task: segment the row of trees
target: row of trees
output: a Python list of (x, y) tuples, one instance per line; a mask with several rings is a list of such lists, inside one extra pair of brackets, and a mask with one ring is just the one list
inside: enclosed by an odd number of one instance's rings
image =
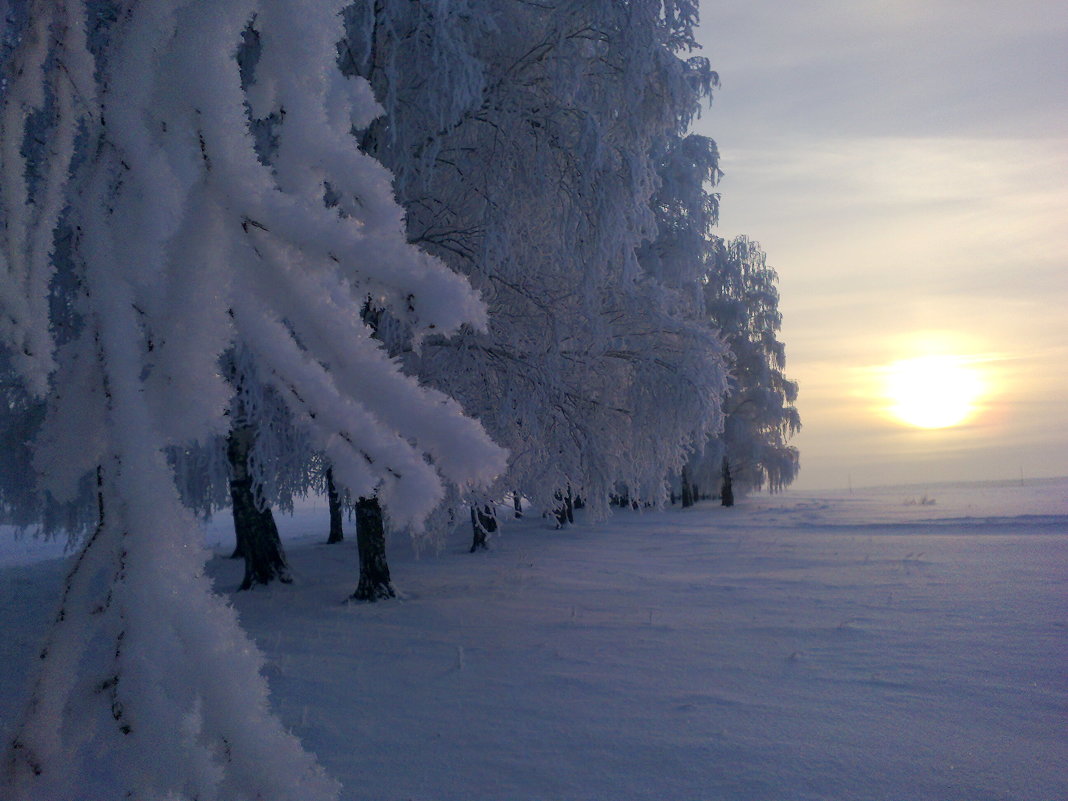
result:
[(696, 1), (324, 0), (311, 5), (293, 0), (27, 0), (10, 4), (5, 22), (0, 149), (0, 369), (3, 379), (1, 506), (5, 521), (83, 539), (25, 717), (8, 746), (3, 784), (11, 798), (112, 797), (117, 788), (142, 798), (333, 799), (338, 789), (269, 712), (257, 653), (205, 578), (196, 517), (232, 508), (248, 586), (288, 577), (270, 511), (312, 491), (356, 510), (363, 568), (358, 597), (388, 595), (388, 574), (375, 576), (384, 523), (420, 536), (468, 516), (485, 533), (484, 509), (509, 493), (549, 509), (578, 494), (600, 516), (614, 494), (656, 504), (717, 468), (744, 486), (785, 486), (797, 471), (797, 453), (784, 442), (796, 426), (795, 385), (783, 378), (775, 277), (754, 242), (716, 238), (718, 157), (714, 142), (686, 131), (717, 82), (705, 58), (693, 57)]

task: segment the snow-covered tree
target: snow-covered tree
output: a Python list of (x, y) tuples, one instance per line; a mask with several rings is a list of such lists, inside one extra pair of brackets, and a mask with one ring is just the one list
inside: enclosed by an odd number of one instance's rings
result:
[[(238, 348), (255, 364), (260, 388), (277, 396), (350, 496), (376, 496), (399, 525), (417, 526), (444, 496), (443, 479), (462, 487), (491, 481), (504, 467), (504, 455), (454, 401), (402, 374), (361, 321), (359, 308), (368, 294), (405, 321), (416, 347), (429, 334), (485, 325), (485, 311), (469, 284), (405, 241), (403, 213), (393, 200), (389, 172), (354, 147), (351, 129), (365, 127), (379, 112), (366, 82), (335, 69), (344, 2), (155, 0), (104, 2), (32, 0), (10, 62), (0, 115), (0, 345), (30, 404), (43, 400), (45, 411), (32, 455), (43, 486), (59, 501), (75, 497), (89, 476), (98, 493), (100, 520), (74, 563), (25, 716), (8, 748), (3, 777), (5, 798), (319, 799), (336, 797), (337, 789), (268, 710), (259, 654), (205, 579), (197, 520), (181, 502), (174, 475), (175, 452), (227, 436), (235, 403), (221, 359)], [(257, 121), (267, 120), (275, 143), (269, 160), (256, 145)], [(241, 42), (254, 34), (260, 42), (255, 64), (238, 64)], [(70, 232), (68, 258), (56, 259), (57, 231)], [(57, 306), (74, 327), (60, 336), (55, 328)], [(254, 415), (255, 393), (243, 413)]]
[[(705, 307), (705, 286), (710, 258), (719, 239), (713, 234), (719, 211), (719, 196), (712, 191), (720, 177), (718, 147), (710, 138), (694, 134), (666, 137), (658, 154), (659, 186), (651, 201), (658, 225), (656, 238), (645, 243), (639, 253), (643, 268), (671, 293), (671, 316), (676, 325), (715, 339), (715, 346), (725, 352), (726, 348), (714, 327), (710, 328)], [(695, 443), (687, 462), (673, 468), (672, 473), (680, 478), (682, 506), (690, 506), (697, 500), (698, 488), (693, 479), (692, 453), (702, 451), (704, 443), (720, 432), (709, 428)], [(724, 376), (717, 386), (705, 388), (721, 401), (727, 389)]]
[(705, 321), (703, 288), (706, 281), (709, 260), (717, 241), (715, 230), (719, 215), (719, 195), (712, 191), (721, 177), (718, 148), (712, 139), (698, 134), (668, 137), (658, 155), (657, 166), (659, 185), (652, 199), (657, 228), (655, 241), (645, 243), (639, 254), (643, 269), (661, 283), (681, 294), (685, 307), (682, 313)]
[(796, 408), (797, 384), (784, 377), (785, 349), (777, 337), (781, 322), (776, 272), (767, 267), (765, 255), (756, 243), (743, 236), (727, 243), (715, 233), (720, 198), (712, 191), (719, 177), (717, 146), (710, 138), (692, 134), (672, 139), (660, 157), (661, 184), (654, 198), (659, 235), (642, 250), (642, 265), (663, 283), (677, 290), (677, 315), (716, 331), (726, 347), (731, 373), (723, 401), (724, 429), (708, 437), (679, 474), (683, 506), (695, 502), (702, 487), (707, 492), (718, 488), (723, 496), (768, 485), (774, 492), (790, 484), (798, 471), (798, 450), (785, 443), (801, 426)]
[(723, 433), (708, 443), (695, 468), (709, 485), (730, 486), (733, 495), (767, 486), (773, 493), (791, 484), (799, 469), (798, 449), (788, 444), (789, 437), (801, 429), (800, 417), (795, 406), (799, 385), (785, 376), (785, 347), (777, 337), (781, 324), (776, 272), (766, 265), (766, 255), (757, 243), (742, 235), (730, 241), (717, 241), (704, 288), (706, 306), (711, 323), (719, 329), (730, 350), (731, 371), (730, 388), (724, 404), (726, 415)]
[(292, 511), (295, 498), (329, 491), (329, 466), (316, 450), (307, 429), (296, 420), (290, 407), (274, 388), (260, 378), (255, 358), (246, 348), (236, 347), (222, 357), (222, 371), (234, 392), (228, 412), (229, 428), (226, 434), (208, 438), (203, 442), (168, 448), (167, 453), (173, 468), (182, 502), (206, 520), (224, 509), (232, 514), (236, 545), (231, 558), (242, 558), (246, 566), (242, 589), (289, 577), (285, 554), (277, 534), (273, 510)]
[[(667, 471), (680, 467), (689, 446), (718, 428), (723, 374), (718, 340), (703, 326), (676, 316), (677, 293), (643, 270), (636, 254), (643, 240), (654, 238), (656, 219), (649, 202), (659, 183), (657, 158), (669, 139), (684, 129), (715, 78), (704, 59), (681, 59), (677, 52), (691, 46), (697, 4), (659, 2), (468, 2), (461, 4), (426, 1), (375, 6), (371, 37), (348, 37), (348, 68), (368, 77), (388, 112), (366, 131), (365, 144), (397, 174), (398, 194), (408, 210), (408, 235), (469, 277), (489, 304), (489, 331), (462, 330), (458, 337), (426, 339), (421, 353), (406, 356), (425, 380), (455, 396), (513, 454), (508, 471), (491, 494), (517, 492), (548, 509), (568, 486), (588, 499), (595, 512), (603, 512), (613, 486), (623, 481), (637, 498), (660, 499)], [(397, 70), (402, 59), (416, 68)]]

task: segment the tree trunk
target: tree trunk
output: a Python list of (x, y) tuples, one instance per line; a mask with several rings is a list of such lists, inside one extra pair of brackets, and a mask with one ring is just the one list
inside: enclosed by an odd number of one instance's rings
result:
[(340, 498), (333, 481), (332, 468), (328, 468), (326, 472), (326, 481), (329, 510), (329, 527), (328, 544), (335, 544), (343, 541), (343, 519)]
[(514, 517), (517, 519), (522, 519), (523, 514), (520, 496), (518, 492), (514, 492), (513, 497)]
[(284, 583), (292, 581), (276, 525), (269, 507), (261, 509), (257, 506), (252, 485), (252, 478), (248, 468), (248, 456), (254, 436), (254, 430), (249, 426), (240, 426), (231, 430), (227, 445), (227, 454), (231, 469), (230, 491), (236, 540), (235, 552), (245, 559), (245, 574), (239, 590), (247, 590), (258, 584), (265, 585), (276, 579)]
[[(246, 558), (243, 545), (245, 539), (245, 535), (238, 525), (235, 511), (235, 518), (234, 522), (235, 528), (235, 546), (229, 558), (234, 560)], [(231, 482), (231, 488), (232, 508), (236, 511), (237, 505), (233, 501), (233, 482)], [(236, 473), (233, 463), (231, 460), (231, 472)], [(230, 456), (229, 441), (228, 442), (228, 457)]]
[(722, 476), (723, 480), (721, 492), (721, 506), (730, 507), (734, 505), (734, 499), (732, 485), (732, 480), (728, 462), (724, 456), (722, 470)]
[(103, 482), (103, 465), (98, 465), (96, 469), (96, 493), (98, 517), (97, 528), (102, 528), (105, 522), (105, 504)]
[(351, 598), (355, 600), (372, 602), (396, 597), (392, 586), (385, 548), (385, 536), (382, 510), (376, 497), (366, 498), (361, 496), (355, 504), (357, 540), (360, 565), (360, 573), (358, 586)]
[(565, 511), (567, 522), (573, 525), (574, 521), (574, 511), (572, 491), (570, 485), (568, 485), (566, 494), (564, 499), (565, 503)]
[(690, 479), (688, 466), (684, 466), (682, 470), (681, 479), (681, 504), (683, 508), (693, 506), (695, 501), (693, 493), (693, 488)]
[(558, 490), (554, 494), (554, 499), (558, 501), (560, 505), (552, 510), (557, 522), (556, 529), (562, 528), (568, 521), (568, 515), (565, 500), (562, 492)]
[(472, 505), (471, 516), (473, 536), (470, 552), (473, 553), (477, 550), (487, 550), (487, 535), (496, 531), (498, 527), (496, 517), (489, 505), (483, 507), (484, 511)]

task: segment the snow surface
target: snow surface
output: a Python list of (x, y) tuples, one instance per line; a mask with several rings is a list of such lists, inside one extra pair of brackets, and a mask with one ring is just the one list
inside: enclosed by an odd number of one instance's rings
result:
[[(755, 496), (728, 510), (708, 503), (686, 511), (618, 512), (609, 522), (554, 531), (542, 518), (509, 521), (488, 554), (468, 555), (464, 527), (438, 552), (415, 556), (400, 536), (391, 543), (391, 568), (402, 599), (368, 606), (342, 603), (357, 583), (356, 544), (325, 546), (326, 509), (312, 504), (282, 519), (296, 584), (236, 594), (241, 565), (219, 557), (209, 564), (219, 592), (230, 594), (244, 624), (265, 652), (274, 708), (354, 800), (586, 799), (865, 800), (1055, 801), (1068, 795), (1068, 478), (1008, 484), (968, 484)], [(7, 732), (19, 712), (33, 659), (53, 609), (66, 563), (46, 546), (4, 535), (0, 549), (0, 728)], [(230, 546), (228, 521), (221, 519), (207, 533), (221, 555)]]

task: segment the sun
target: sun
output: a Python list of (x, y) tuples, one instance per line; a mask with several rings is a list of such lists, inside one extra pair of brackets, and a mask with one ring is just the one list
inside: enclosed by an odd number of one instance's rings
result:
[(889, 411), (902, 422), (919, 428), (936, 429), (952, 427), (967, 421), (976, 411), (977, 403), (985, 390), (979, 371), (967, 357), (947, 355), (932, 355), (893, 362), (886, 371), (886, 395), (890, 402)]

